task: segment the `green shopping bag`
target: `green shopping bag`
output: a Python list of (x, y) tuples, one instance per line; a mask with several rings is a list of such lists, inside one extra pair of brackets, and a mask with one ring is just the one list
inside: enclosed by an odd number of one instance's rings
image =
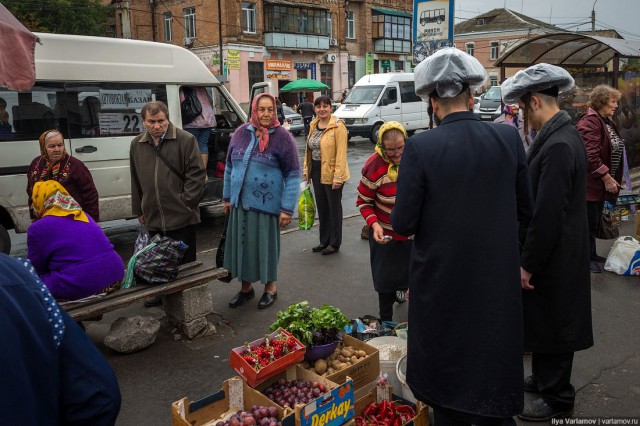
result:
[(309, 230), (313, 225), (315, 218), (315, 203), (308, 182), (301, 183), (301, 189), (302, 189), (298, 204), (299, 224), (299, 229), (304, 230)]

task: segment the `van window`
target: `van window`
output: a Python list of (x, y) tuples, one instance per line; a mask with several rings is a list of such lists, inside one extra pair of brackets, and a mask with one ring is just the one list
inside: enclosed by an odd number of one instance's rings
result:
[(400, 89), (400, 94), (402, 103), (415, 102), (419, 102), (423, 100), (415, 94), (415, 86), (413, 81), (404, 81), (398, 82)]
[(167, 102), (165, 85), (146, 84), (82, 83), (71, 84), (38, 82), (29, 92), (17, 92), (0, 89), (0, 97), (7, 102), (6, 110), (11, 130), (0, 136), (0, 140), (35, 140), (46, 130), (55, 128), (61, 131), (65, 138), (96, 137), (106, 137), (136, 135), (143, 131), (140, 113), (142, 106), (149, 101), (156, 100)]
[(380, 85), (381, 86), (354, 86), (344, 102), (342, 103), (349, 104), (374, 104), (377, 100), (384, 86)]
[(397, 89), (395, 88), (387, 88), (381, 101), (381, 105), (387, 105), (396, 103), (398, 99), (397, 93)]

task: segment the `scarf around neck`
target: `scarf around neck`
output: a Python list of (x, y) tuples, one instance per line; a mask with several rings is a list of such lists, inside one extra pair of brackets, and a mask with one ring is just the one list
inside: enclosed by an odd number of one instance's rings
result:
[(527, 158), (530, 159), (537, 154), (537, 152), (541, 149), (545, 142), (551, 134), (561, 127), (572, 121), (568, 113), (565, 110), (561, 110), (547, 121), (537, 133), (533, 142), (527, 152)]
[[(251, 113), (250, 122), (256, 130), (260, 129), (259, 144), (259, 149), (261, 153), (268, 147), (269, 139), (269, 130), (280, 126), (280, 123), (277, 118), (276, 107), (276, 102), (274, 97), (266, 93), (260, 93), (253, 100), (251, 108)], [(264, 97), (268, 97), (272, 101), (274, 109), (272, 117), (268, 127), (261, 126), (258, 116), (258, 106), (259, 100)]]

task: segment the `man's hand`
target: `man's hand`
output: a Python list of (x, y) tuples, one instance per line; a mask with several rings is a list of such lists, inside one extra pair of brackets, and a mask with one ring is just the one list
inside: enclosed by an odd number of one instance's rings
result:
[(140, 215), (138, 218), (139, 223), (144, 225), (145, 221), (144, 219), (144, 215)]
[(280, 214), (279, 222), (279, 226), (282, 228), (286, 227), (287, 225), (291, 223), (292, 217), (292, 215), (282, 212)]
[(529, 290), (534, 290), (534, 287), (530, 284), (530, 280), (532, 275), (533, 274), (525, 270), (521, 267), (520, 269), (521, 273), (521, 283), (522, 289)]
[(231, 212), (230, 211), (231, 207), (230, 202), (226, 201), (224, 203), (224, 214), (227, 215)]

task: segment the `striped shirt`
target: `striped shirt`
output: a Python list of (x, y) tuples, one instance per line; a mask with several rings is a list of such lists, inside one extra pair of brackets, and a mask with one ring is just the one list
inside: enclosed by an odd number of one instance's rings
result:
[(623, 141), (616, 132), (614, 128), (609, 124), (608, 120), (605, 120), (606, 126), (610, 136), (611, 144), (611, 160), (610, 175), (615, 176), (617, 169), (620, 165), (624, 147), (624, 143)]
[(407, 240), (408, 238), (394, 232), (390, 222), (390, 217), (392, 209), (395, 204), (397, 182), (392, 182), (387, 175), (389, 165), (379, 154), (374, 153), (368, 159), (362, 169), (362, 176), (357, 189), (358, 194), (356, 205), (368, 225), (371, 226), (374, 222), (378, 222), (382, 227), (385, 235), (390, 235), (395, 240)]

